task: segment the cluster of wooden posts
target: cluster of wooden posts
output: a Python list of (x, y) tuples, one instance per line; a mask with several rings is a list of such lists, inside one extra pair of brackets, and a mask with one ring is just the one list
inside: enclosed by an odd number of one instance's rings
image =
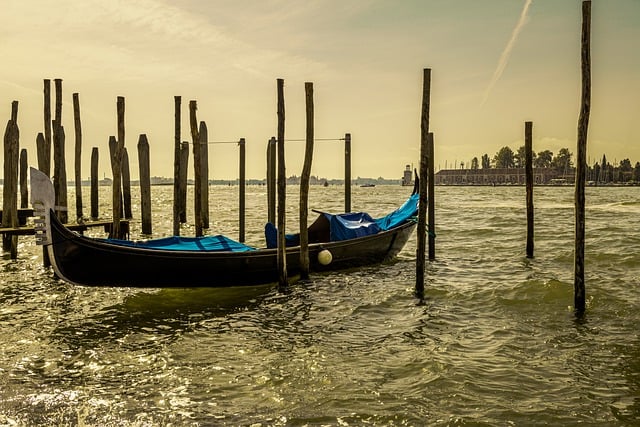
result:
[[(55, 118), (52, 122), (50, 104), (51, 80), (44, 79), (44, 116), (45, 130), (36, 137), (38, 168), (49, 176), (51, 171), (51, 147), (54, 153), (54, 172), (52, 178), (55, 190), (56, 215), (70, 228), (82, 231), (94, 226), (104, 226), (111, 236), (126, 237), (128, 233), (128, 220), (132, 219), (129, 161), (127, 150), (124, 144), (125, 134), (124, 118), (125, 112), (125, 98), (117, 97), (117, 136), (109, 136), (109, 149), (113, 179), (112, 186), (112, 220), (98, 222), (98, 148), (93, 146), (91, 154), (91, 220), (85, 220), (83, 213), (81, 176), (82, 130), (80, 115), (79, 94), (73, 93), (75, 136), (75, 191), (77, 224), (70, 224), (67, 212), (67, 190), (64, 128), (60, 125), (62, 114), (62, 79), (55, 79)], [(22, 149), (18, 163), (19, 135), (17, 122), (18, 102), (13, 100), (11, 118), (8, 123), (4, 143), (4, 181), (3, 208), (4, 214), (0, 231), (3, 237), (3, 250), (10, 251), (13, 259), (17, 258), (17, 236), (36, 233), (33, 227), (25, 226), (26, 218), (33, 214), (33, 210), (28, 208), (27, 171), (27, 150)], [(189, 103), (189, 120), (193, 151), (194, 175), (194, 223), (196, 236), (202, 236), (209, 226), (208, 147), (209, 143), (206, 122), (197, 120), (197, 102), (192, 99)], [(180, 224), (186, 223), (187, 181), (187, 172), (189, 160), (189, 142), (181, 141), (181, 96), (175, 96), (174, 200), (173, 209), (173, 235), (180, 235)], [(145, 134), (140, 134), (137, 147), (138, 151), (141, 201), (141, 232), (145, 235), (152, 235), (149, 153), (149, 143)], [(276, 163), (284, 165), (284, 161), (276, 159), (276, 140), (274, 136), (267, 142), (267, 187), (268, 221), (275, 223), (276, 191)], [(239, 241), (245, 242), (245, 159), (245, 138), (240, 138), (237, 142), (239, 149)], [(351, 183), (351, 136), (348, 132), (344, 138), (335, 139), (345, 141), (345, 182)], [(308, 129), (313, 133), (313, 85), (307, 82), (307, 99), (310, 110)], [(304, 189), (308, 190), (312, 155), (310, 150), (305, 157)], [(351, 185), (345, 185), (345, 211), (351, 211)], [(20, 209), (17, 208), (18, 177), (20, 184)], [(284, 175), (278, 178), (278, 186), (285, 183)]]

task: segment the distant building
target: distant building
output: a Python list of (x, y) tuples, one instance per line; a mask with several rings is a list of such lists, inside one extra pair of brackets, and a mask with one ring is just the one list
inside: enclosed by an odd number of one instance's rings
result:
[[(435, 185), (525, 185), (525, 168), (489, 168), (487, 169), (447, 169), (438, 171), (435, 175)], [(544, 185), (557, 183), (561, 179), (566, 182), (573, 183), (574, 179), (573, 175), (563, 175), (553, 168), (533, 168), (534, 183), (540, 185)]]
[(406, 165), (403, 176), (402, 181), (402, 186), (409, 186), (413, 185), (413, 179), (412, 181), (413, 175), (411, 165)]

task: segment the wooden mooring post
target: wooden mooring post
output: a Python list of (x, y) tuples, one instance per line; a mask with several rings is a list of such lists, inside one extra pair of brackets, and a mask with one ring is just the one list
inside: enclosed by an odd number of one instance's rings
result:
[(98, 170), (99, 154), (98, 147), (92, 147), (90, 172), (91, 180), (90, 200), (91, 208), (90, 208), (92, 220), (97, 220), (99, 215), (99, 196), (98, 189), (99, 183)]
[(590, 46), (591, 10), (591, 0), (585, 0), (582, 4), (581, 64), (582, 85), (581, 96), (581, 107), (578, 121), (575, 190), (575, 253), (574, 258), (575, 262), (574, 271), (574, 309), (577, 315), (581, 316), (586, 310), (586, 291), (584, 273), (585, 229), (585, 194), (587, 137), (591, 98), (591, 69)]
[(277, 162), (278, 169), (277, 180), (277, 193), (278, 197), (277, 210), (277, 264), (279, 279), (278, 283), (280, 291), (284, 291), (288, 286), (286, 258), (286, 193), (285, 146), (284, 148), (285, 129), (285, 116), (284, 93), (284, 80), (279, 78), (277, 81)]
[[(39, 169), (50, 177), (51, 167), (51, 154), (52, 138), (51, 115), (51, 83), (50, 79), (44, 79), (44, 87), (43, 91), (44, 99), (44, 131), (42, 149), (38, 149)], [(40, 154), (42, 154), (42, 164), (40, 161)]]
[(419, 200), (418, 213), (417, 236), (416, 267), (416, 276), (415, 295), (422, 303), (424, 300), (425, 264), (426, 241), (427, 203), (427, 178), (428, 172), (427, 145), (429, 129), (430, 86), (431, 76), (431, 69), (423, 69), (423, 90), (421, 120), (421, 138), (419, 184)]
[(351, 134), (346, 132), (345, 137), (344, 153), (345, 157), (344, 159), (345, 165), (344, 169), (345, 171), (344, 183), (345, 187), (345, 212), (347, 213), (351, 212)]
[(246, 147), (245, 138), (240, 138), (238, 143), (239, 149), (239, 238), (238, 236), (240, 242), (244, 243), (245, 239), (246, 197)]
[(151, 195), (150, 180), (150, 163), (149, 144), (146, 134), (141, 134), (137, 145), (139, 165), (139, 174), (140, 196), (141, 200), (140, 204), (141, 208), (141, 230), (143, 234), (152, 235)]
[(526, 258), (534, 258), (534, 211), (533, 188), (533, 182), (534, 178), (533, 173), (533, 161), (532, 138), (532, 122), (528, 120), (525, 124), (525, 173), (526, 195), (526, 210), (527, 224), (526, 247)]
[[(19, 131), (17, 123), (17, 115), (18, 105), (17, 101), (13, 101), (11, 118), (8, 122), (5, 130), (3, 151), (4, 159), (3, 209), (2, 216), (2, 227), (17, 227), (18, 223), (17, 195), (18, 187), (18, 169)], [(2, 245), (3, 251), (10, 251), (11, 259), (17, 259), (17, 236), (11, 235), (3, 234), (2, 241)]]
[(82, 149), (82, 135), (79, 100), (79, 93), (73, 93), (72, 96), (73, 101), (74, 121), (75, 138), (74, 163), (75, 192), (76, 212), (76, 218), (80, 220), (83, 216), (82, 191), (81, 159)]
[(27, 171), (28, 169), (28, 160), (27, 149), (24, 148), (20, 150), (19, 163), (19, 178), (20, 200), (20, 209), (27, 209), (29, 204), (28, 195)]
[(180, 176), (181, 154), (181, 96), (174, 96), (174, 156), (173, 191), (173, 197), (174, 201), (173, 206), (173, 236), (180, 236)]
[(307, 225), (308, 213), (308, 198), (314, 143), (314, 113), (313, 90), (313, 83), (309, 82), (305, 82), (306, 116), (306, 139), (305, 154), (300, 184), (300, 202), (299, 215), (300, 237), (300, 267), (302, 279), (308, 279), (310, 267), (308, 233)]
[(64, 128), (58, 121), (54, 120), (53, 125), (54, 166), (53, 180), (55, 193), (55, 209), (58, 217), (64, 225), (68, 222), (68, 215), (66, 167), (65, 152), (65, 135)]
[(203, 229), (209, 229), (209, 192), (208, 169), (208, 128), (205, 121), (201, 121), (199, 125), (199, 141), (200, 163), (200, 178), (201, 182), (200, 187), (200, 194), (201, 200), (200, 204), (201, 210), (201, 221)]
[(275, 225), (276, 223), (276, 174), (276, 150), (277, 146), (275, 137), (273, 137), (268, 141), (267, 148), (267, 169), (266, 174), (267, 196), (267, 221)]
[(111, 139), (110, 142), (114, 140), (111, 162), (113, 179), (112, 184), (112, 220), (111, 237), (116, 237), (120, 235), (120, 221), (122, 209), (122, 196), (121, 192), (122, 186), (122, 159), (125, 141), (125, 127), (124, 123), (125, 109), (125, 97), (117, 96), (117, 139)]
[(435, 240), (436, 236), (435, 231), (435, 202), (434, 153), (434, 135), (430, 131), (427, 136), (427, 145), (426, 149), (427, 159), (427, 176), (428, 180), (427, 185), (427, 220), (428, 242), (428, 256), (429, 260), (435, 260)]

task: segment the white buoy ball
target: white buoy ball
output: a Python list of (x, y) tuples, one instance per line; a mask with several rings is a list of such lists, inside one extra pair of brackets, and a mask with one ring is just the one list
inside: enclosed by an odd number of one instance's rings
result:
[(332, 255), (330, 251), (325, 249), (325, 250), (320, 251), (318, 254), (318, 260), (321, 265), (327, 265), (331, 263), (332, 261)]

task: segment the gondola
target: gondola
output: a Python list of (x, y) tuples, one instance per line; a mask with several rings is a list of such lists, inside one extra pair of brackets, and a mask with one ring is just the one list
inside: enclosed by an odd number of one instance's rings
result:
[[(31, 197), (36, 219), (36, 242), (44, 245), (56, 276), (72, 284), (88, 286), (164, 288), (175, 287), (211, 287), (254, 286), (278, 281), (277, 248), (269, 247), (257, 249), (222, 236), (188, 237), (171, 237), (137, 242), (124, 240), (87, 237), (67, 229), (58, 219), (53, 211), (54, 203), (54, 188), (48, 177), (37, 169), (31, 168)], [(414, 187), (414, 192), (400, 208), (385, 217), (373, 219), (366, 214), (331, 215), (323, 212), (309, 228), (309, 255), (311, 272), (330, 271), (379, 263), (392, 259), (401, 251), (415, 228), (418, 198)], [(296, 235), (287, 235), (286, 260), (288, 274), (295, 277), (300, 271), (300, 249)], [(268, 224), (265, 232), (268, 242), (276, 229)]]

